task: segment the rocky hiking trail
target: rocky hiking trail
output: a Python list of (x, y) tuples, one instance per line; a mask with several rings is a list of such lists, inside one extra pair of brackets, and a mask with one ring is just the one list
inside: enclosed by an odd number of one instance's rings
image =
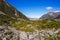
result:
[[(58, 32), (60, 32), (60, 29), (57, 30), (53, 28), (52, 30), (41, 30), (39, 31), (35, 29), (35, 33), (34, 31), (33, 33), (27, 32), (16, 30), (13, 28), (9, 26), (0, 26), (0, 40), (46, 40), (44, 39), (51, 36), (52, 37), (60, 36), (60, 35), (57, 35)], [(54, 38), (54, 40), (55, 40), (55, 39)]]

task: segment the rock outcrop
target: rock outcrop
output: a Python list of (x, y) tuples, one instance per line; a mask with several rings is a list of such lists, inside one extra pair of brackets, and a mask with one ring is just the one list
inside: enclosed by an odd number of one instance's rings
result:
[(57, 39), (56, 40), (58, 39), (59, 40), (57, 37), (58, 36), (59, 36), (60, 38), (60, 34), (59, 35), (57, 34), (60, 33), (60, 32), (60, 29), (56, 29), (58, 30), (54, 29), (44, 30), (39, 30), (41, 31), (35, 30), (32, 34), (31, 32), (27, 32), (16, 30), (14, 28), (7, 26), (0, 26), (0, 40), (46, 40), (46, 38), (51, 37), (52, 39), (57, 38)]

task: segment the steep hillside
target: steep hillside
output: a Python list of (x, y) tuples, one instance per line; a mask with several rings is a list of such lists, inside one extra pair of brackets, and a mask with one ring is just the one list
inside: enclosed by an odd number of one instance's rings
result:
[(4, 1), (6, 0), (0, 0), (0, 11), (4, 12), (5, 14), (11, 17), (16, 18), (24, 19), (28, 19), (25, 15), (20, 12), (15, 8), (8, 3)]
[(60, 12), (48, 12), (48, 13), (44, 15), (39, 19), (60, 19)]
[(17, 19), (22, 20), (22, 19), (27, 20), (29, 19), (25, 16), (25, 15), (20, 12), (15, 8), (8, 3), (4, 0), (0, 0), (0, 25), (2, 25), (9, 24), (9, 22), (13, 22), (12, 23), (16, 21)]

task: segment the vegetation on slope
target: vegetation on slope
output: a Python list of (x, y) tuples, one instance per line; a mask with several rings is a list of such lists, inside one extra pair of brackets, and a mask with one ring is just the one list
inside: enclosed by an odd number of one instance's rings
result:
[[(52, 20), (33, 20), (35, 21), (29, 20), (19, 20), (14, 23), (12, 23), (12, 26), (17, 29), (22, 30), (22, 28), (25, 32), (25, 29), (31, 28), (39, 30), (44, 29), (54, 29), (52, 28), (59, 29), (60, 27), (60, 21)], [(26, 31), (27, 31), (27, 30), (26, 29)]]
[[(9, 25), (11, 21), (12, 22), (14, 23), (17, 19), (22, 20), (20, 19), (28, 20), (28, 19), (25, 15), (20, 12), (15, 8), (8, 3), (3, 0), (0, 0), (0, 10), (2, 13), (3, 14), (0, 13), (0, 25), (7, 25), (5, 24)], [(4, 12), (5, 15), (3, 15)]]
[(0, 14), (0, 25), (9, 25), (11, 20), (11, 22), (13, 22), (17, 19), (14, 19), (8, 16)]
[[(20, 12), (15, 8), (7, 2), (6, 2), (2, 0), (0, 0), (0, 11), (4, 12), (5, 14), (11, 17), (16, 18), (27, 19), (28, 19), (25, 15)], [(16, 14), (15, 15), (15, 13), (16, 13)]]

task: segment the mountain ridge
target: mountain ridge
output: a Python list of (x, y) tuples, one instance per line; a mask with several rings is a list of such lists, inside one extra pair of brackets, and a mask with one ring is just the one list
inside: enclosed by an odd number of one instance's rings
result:
[(41, 17), (39, 18), (42, 19), (60, 19), (60, 12), (47, 12), (49, 13), (45, 14)]

